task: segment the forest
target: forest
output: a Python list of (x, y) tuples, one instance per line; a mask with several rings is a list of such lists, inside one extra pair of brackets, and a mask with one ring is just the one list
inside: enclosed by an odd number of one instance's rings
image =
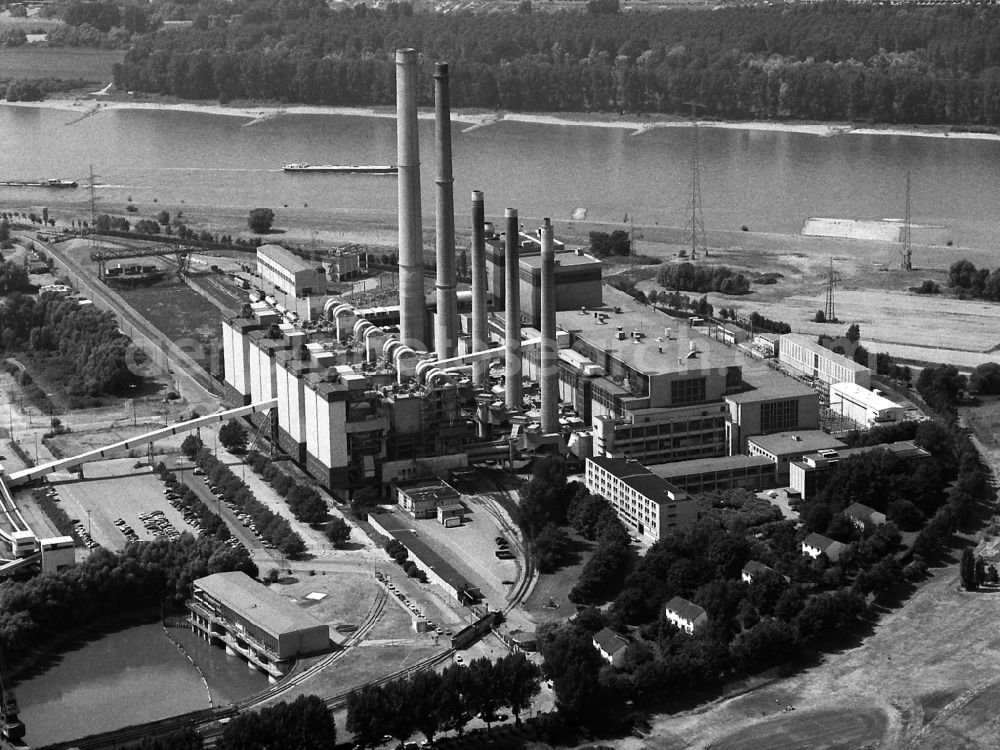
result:
[(15, 294), (0, 309), (0, 352), (15, 353), (25, 351), (56, 360), (67, 373), (66, 391), (72, 395), (118, 394), (141, 382), (141, 377), (129, 369), (127, 351), (129, 339), (120, 333), (113, 315), (90, 306), (81, 306), (74, 300), (66, 300), (53, 295), (43, 295), (38, 298)]
[[(390, 105), (395, 101), (394, 49), (409, 46), (422, 51), (421, 106), (432, 106), (432, 67), (438, 59), (451, 63), (452, 106), (517, 111), (691, 114), (693, 101), (699, 117), (737, 119), (807, 119), (909, 124), (949, 124), (961, 129), (1000, 125), (1000, 7), (975, 5), (924, 7), (833, 2), (642, 13), (598, 14), (580, 12), (481, 14), (470, 11), (441, 14), (409, 12), (409, 5), (392, 3), (383, 11), (360, 5), (332, 10), (319, 0), (239, 0), (225, 7), (204, 1), (185, 9), (196, 23), (183, 31), (141, 31), (135, 23), (124, 61), (115, 68), (115, 84), (122, 90), (172, 95), (186, 99), (245, 100), (350, 106)], [(94, 25), (77, 11), (70, 20), (78, 30)]]

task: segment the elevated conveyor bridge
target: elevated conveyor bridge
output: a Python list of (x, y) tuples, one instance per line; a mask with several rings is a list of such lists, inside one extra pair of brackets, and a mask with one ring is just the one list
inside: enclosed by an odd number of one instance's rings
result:
[[(73, 456), (60, 459), (12, 473), (7, 478), (7, 486), (17, 486), (40, 478), (59, 470), (76, 467), (90, 461), (106, 458), (120, 451), (151, 444), (160, 439), (194, 430), (231, 419), (259, 412), (265, 412), (277, 406), (277, 398), (218, 412), (182, 422)], [(10, 496), (6, 485), (2, 491), (5, 503)], [(13, 508), (12, 499), (9, 506)]]

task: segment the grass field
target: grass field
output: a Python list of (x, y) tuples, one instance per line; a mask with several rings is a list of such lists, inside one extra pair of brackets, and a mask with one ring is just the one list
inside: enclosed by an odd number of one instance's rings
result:
[(81, 80), (104, 85), (112, 80), (112, 66), (123, 59), (124, 51), (83, 48), (51, 48), (29, 46), (17, 48), (0, 48), (0, 74), (5, 78), (23, 78), (32, 79), (55, 78), (70, 80)]
[[(167, 280), (151, 287), (120, 291), (121, 296), (141, 315), (147, 319), (157, 330), (179, 345), (181, 341), (193, 341), (203, 343), (221, 341), (220, 312), (217, 307), (183, 283), (172, 280)], [(189, 354), (198, 360), (197, 352), (185, 346)]]

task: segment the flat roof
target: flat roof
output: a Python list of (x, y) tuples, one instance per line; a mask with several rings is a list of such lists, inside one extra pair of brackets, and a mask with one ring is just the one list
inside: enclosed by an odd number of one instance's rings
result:
[(751, 386), (750, 390), (725, 396), (726, 400), (739, 404), (760, 402), (816, 395), (815, 390), (806, 384), (789, 376), (772, 371), (768, 373), (758, 373), (747, 384)]
[(895, 408), (904, 408), (899, 404), (894, 402), (880, 394), (866, 388), (858, 384), (849, 382), (830, 384), (830, 393), (837, 392), (867, 407), (879, 410)]
[[(601, 261), (595, 257), (585, 253), (578, 255), (572, 251), (555, 253), (556, 268), (572, 266), (595, 266), (599, 267), (603, 265)], [(519, 254), (519, 265), (523, 267), (534, 269), (541, 269), (541, 258), (540, 254), (531, 254), (527, 255)]]
[(826, 449), (838, 449), (846, 447), (843, 442), (821, 430), (800, 430), (748, 437), (748, 443), (752, 443), (767, 452), (777, 456), (793, 454), (807, 454)]
[(452, 487), (442, 480), (420, 480), (412, 482), (397, 483), (396, 488), (415, 501), (425, 501), (432, 500), (436, 502), (453, 501), (459, 498), (460, 494)]
[(308, 271), (316, 271), (322, 265), (320, 261), (310, 262), (305, 260), (279, 245), (267, 244), (257, 248), (258, 256), (263, 256), (275, 262), (291, 272)]
[(762, 467), (773, 467), (774, 463), (765, 456), (751, 456), (739, 454), (723, 457), (695, 459), (652, 465), (648, 467), (654, 474), (667, 480), (674, 478), (706, 473)]
[(195, 580), (194, 585), (235, 612), (275, 635), (284, 634), (325, 625), (312, 615), (266, 586), (252, 579), (243, 572), (235, 571), (215, 574)]
[(930, 453), (911, 441), (897, 441), (892, 443), (841, 449), (837, 450), (836, 455), (824, 456), (817, 453), (804, 454), (803, 459), (808, 458), (816, 460), (824, 460), (837, 461), (868, 452), (881, 449), (889, 451), (898, 457), (903, 459), (929, 457)]
[(687, 492), (676, 487), (635, 460), (619, 458), (595, 457), (588, 457), (587, 460), (604, 469), (647, 498), (659, 504), (683, 502), (691, 499)]
[[(606, 351), (641, 372), (649, 375), (690, 371), (694, 373), (737, 365), (743, 369), (745, 379), (751, 382), (748, 373), (769, 371), (766, 363), (743, 356), (735, 347), (731, 347), (707, 335), (708, 326), (690, 326), (688, 320), (672, 317), (651, 306), (639, 302), (627, 294), (605, 284), (602, 287), (602, 306), (556, 312), (558, 327), (577, 336), (593, 346)], [(699, 354), (688, 359), (691, 341)], [(616, 335), (618, 326), (622, 327), (626, 338), (619, 340)], [(644, 336), (638, 340), (631, 337), (631, 331), (640, 331)], [(594, 313), (607, 317), (604, 323)]]

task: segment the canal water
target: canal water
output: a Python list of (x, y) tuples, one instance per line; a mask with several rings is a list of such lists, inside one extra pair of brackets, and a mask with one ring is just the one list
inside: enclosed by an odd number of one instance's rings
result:
[[(246, 209), (256, 206), (287, 207), (314, 213), (317, 218), (347, 214), (384, 218), (395, 214), (397, 184), (393, 176), (289, 174), (280, 169), (287, 162), (361, 164), (395, 163), (395, 124), (391, 118), (336, 114), (287, 114), (253, 124), (241, 117), (181, 111), (107, 110), (74, 123), (80, 113), (33, 107), (0, 106), (0, 137), (6, 145), (1, 179), (36, 177), (74, 178), (85, 185), (91, 163), (97, 176), (99, 204), (123, 206), (127, 198), (175, 210), (183, 205)], [(948, 227), (947, 236), (960, 246), (993, 248), (997, 234), (996, 208), (1000, 205), (1000, 141), (946, 137), (844, 134), (830, 137), (770, 130), (699, 127), (702, 201), (706, 228), (797, 233), (809, 217), (872, 219), (904, 216), (906, 171), (912, 171), (912, 221)], [(485, 191), (488, 217), (502, 216), (504, 206), (518, 207), (523, 217), (551, 216), (557, 227), (583, 208), (589, 221), (623, 222), (626, 214), (638, 225), (684, 226), (690, 187), (691, 130), (685, 127), (655, 128), (637, 135), (624, 129), (503, 121), (467, 132), (461, 123), (454, 124), (455, 195), (459, 214), (464, 217), (470, 190)], [(420, 120), (424, 226), (433, 214), (433, 121)], [(88, 201), (85, 188), (64, 191), (0, 187), (0, 201)]]
[(267, 676), (248, 669), (244, 660), (226, 655), (223, 649), (209, 645), (185, 628), (170, 627), (167, 634), (159, 623), (134, 626), (72, 644), (46, 664), (14, 685), (27, 733), (26, 742), (31, 746), (39, 746), (206, 708), (230, 703), (267, 687)]

